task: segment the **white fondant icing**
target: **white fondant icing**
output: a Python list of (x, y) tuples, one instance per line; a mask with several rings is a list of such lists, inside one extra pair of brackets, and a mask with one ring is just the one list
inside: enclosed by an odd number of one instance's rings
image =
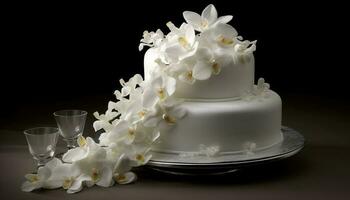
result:
[[(254, 81), (254, 57), (252, 56), (250, 60), (243, 63), (238, 63), (236, 64), (232, 62), (227, 66), (223, 66), (220, 73), (216, 75), (211, 76), (208, 80), (197, 80), (193, 85), (181, 81), (177, 81), (177, 86), (175, 96), (180, 98), (193, 99), (216, 99), (238, 97), (242, 95), (251, 89), (253, 85)], [(150, 47), (145, 54), (144, 63), (144, 68), (145, 80), (151, 79), (151, 71), (158, 65), (155, 60), (160, 57), (156, 49)]]
[(179, 121), (173, 128), (168, 131), (163, 133), (160, 139), (161, 141), (152, 148), (156, 151), (173, 153), (190, 152), (197, 152), (199, 144), (210, 145), (215, 145), (220, 147), (220, 153), (227, 153), (244, 150), (244, 144), (248, 141), (253, 141), (256, 145), (256, 149), (267, 147), (279, 142), (282, 140), (281, 129), (281, 100), (278, 94), (270, 90), (269, 98), (257, 99), (251, 101), (237, 100), (215, 101), (185, 101), (182, 105), (187, 111), (187, 116)]

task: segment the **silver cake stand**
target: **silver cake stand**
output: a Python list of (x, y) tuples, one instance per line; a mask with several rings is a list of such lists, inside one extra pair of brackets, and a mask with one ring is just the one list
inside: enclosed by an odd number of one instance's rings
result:
[(283, 135), (283, 141), (268, 148), (250, 153), (244, 152), (240, 152), (224, 155), (220, 155), (212, 157), (202, 156), (184, 157), (178, 154), (168, 154), (157, 152), (153, 152), (153, 158), (146, 166), (154, 170), (166, 173), (180, 175), (216, 175), (234, 172), (245, 167), (253, 165), (264, 164), (269, 162), (287, 158), (296, 154), (304, 147), (304, 137), (297, 131), (287, 127), (282, 127), (281, 131)]

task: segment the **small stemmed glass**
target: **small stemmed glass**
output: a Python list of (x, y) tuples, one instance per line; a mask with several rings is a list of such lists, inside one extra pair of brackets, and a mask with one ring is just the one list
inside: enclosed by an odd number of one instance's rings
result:
[(54, 116), (58, 126), (60, 134), (63, 138), (64, 141), (66, 141), (68, 149), (71, 149), (77, 147), (77, 138), (83, 134), (86, 119), (87, 113), (86, 111), (80, 110), (61, 110), (53, 113)]
[(57, 142), (59, 134), (59, 130), (58, 128), (50, 127), (39, 127), (30, 129), (24, 131), (25, 136), (28, 144), (29, 150), (33, 157), (37, 162), (37, 166), (39, 167), (44, 165), (54, 157)]

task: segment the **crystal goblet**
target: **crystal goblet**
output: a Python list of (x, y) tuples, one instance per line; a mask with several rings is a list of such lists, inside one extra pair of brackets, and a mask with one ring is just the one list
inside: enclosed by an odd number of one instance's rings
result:
[(30, 129), (24, 131), (25, 136), (28, 144), (29, 150), (33, 157), (37, 162), (38, 167), (44, 165), (54, 157), (57, 142), (59, 134), (59, 130), (58, 128), (50, 127), (39, 127)]
[(80, 110), (61, 110), (53, 113), (59, 129), (60, 130), (60, 134), (63, 138), (63, 139), (67, 144), (68, 150), (77, 146), (77, 138), (83, 134), (86, 119), (87, 113), (86, 111)]

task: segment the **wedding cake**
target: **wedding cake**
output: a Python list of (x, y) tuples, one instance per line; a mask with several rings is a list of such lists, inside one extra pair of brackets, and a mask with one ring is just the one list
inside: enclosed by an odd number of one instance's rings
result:
[(255, 41), (251, 42), (243, 39), (232, 26), (226, 24), (231, 20), (232, 16), (217, 17), (217, 11), (213, 5), (209, 5), (204, 10), (201, 16), (195, 12), (185, 11), (183, 15), (187, 23), (183, 23), (178, 29), (171, 22), (167, 24), (171, 31), (168, 35), (164, 36), (160, 30), (154, 33), (145, 32), (145, 38), (153, 39), (152, 47), (145, 52), (144, 65), (145, 80), (151, 79), (163, 73), (176, 79), (175, 97), (183, 100), (180, 106), (186, 110), (186, 115), (173, 126), (164, 132), (152, 149), (157, 152), (168, 153), (195, 153), (204, 148), (214, 149), (216, 153), (226, 154), (249, 149), (257, 150), (269, 147), (282, 140), (281, 127), (281, 99), (276, 93), (269, 89), (269, 85), (265, 83), (263, 79), (259, 79), (258, 84), (254, 86), (254, 59)]
[(80, 136), (77, 141), (78, 146), (69, 150), (62, 156), (62, 161), (56, 157), (38, 169), (37, 173), (27, 174), (21, 190), (28, 192), (41, 188), (53, 189), (63, 187), (69, 194), (81, 191), (84, 186), (90, 187), (94, 185), (109, 187), (115, 183), (126, 184), (136, 181), (136, 175), (130, 170), (159, 159), (158, 155), (177, 155), (177, 158), (191, 157), (200, 157), (199, 161), (204, 161), (208, 158), (220, 158), (239, 152), (250, 153), (267, 148), (282, 141), (281, 126), (281, 99), (276, 93), (269, 89), (269, 85), (261, 78), (254, 84), (254, 53), (257, 41), (244, 40), (231, 25), (227, 24), (232, 19), (230, 15), (219, 17), (214, 6), (209, 4), (200, 15), (189, 11), (183, 13), (186, 22), (177, 27), (171, 22), (166, 23), (171, 32), (165, 34), (160, 30), (153, 32), (145, 31), (138, 50), (142, 50), (145, 46), (149, 47), (144, 56), (144, 78), (137, 73), (127, 81), (120, 79), (121, 89), (115, 91), (116, 101), (109, 101), (107, 112), (100, 114), (96, 111), (93, 115), (97, 118), (92, 127), (101, 133), (97, 142), (93, 138)]

